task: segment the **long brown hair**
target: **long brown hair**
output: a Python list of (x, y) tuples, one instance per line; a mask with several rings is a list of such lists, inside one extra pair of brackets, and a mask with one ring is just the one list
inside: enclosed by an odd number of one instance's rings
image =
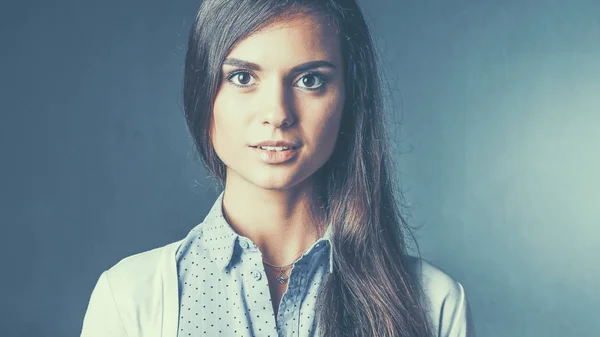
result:
[(253, 32), (275, 21), (300, 13), (318, 12), (327, 16), (336, 27), (341, 42), (346, 82), (346, 99), (336, 146), (331, 157), (313, 176), (317, 188), (320, 205), (332, 227), (332, 252), (334, 269), (322, 286), (317, 305), (318, 325), (321, 336), (401, 336), (422, 337), (433, 336), (418, 276), (413, 272), (404, 237), (412, 232), (401, 214), (397, 198), (401, 196), (394, 181), (375, 51), (367, 24), (355, 0), (205, 0), (200, 7), (189, 36), (184, 75), (184, 108), (188, 127), (203, 161), (209, 171), (224, 185), (226, 168), (213, 149), (210, 137), (213, 104), (220, 82), (222, 62), (235, 44)]

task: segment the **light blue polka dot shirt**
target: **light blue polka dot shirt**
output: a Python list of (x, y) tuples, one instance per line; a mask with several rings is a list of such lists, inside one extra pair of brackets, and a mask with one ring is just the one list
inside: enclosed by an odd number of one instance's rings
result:
[(330, 244), (330, 226), (323, 237), (318, 240), (299, 258), (290, 271), (287, 289), (280, 301), (277, 317), (274, 315), (268, 282), (262, 260), (262, 255), (256, 244), (246, 237), (237, 234), (223, 217), (222, 208), (223, 193), (221, 193), (203, 222), (190, 231), (177, 252), (177, 263), (180, 305), (178, 337), (203, 336), (236, 336), (240, 337), (261, 336), (269, 337), (282, 336), (296, 336), (300, 337), (319, 336), (315, 311), (316, 299), (321, 285), (332, 270), (332, 264)]

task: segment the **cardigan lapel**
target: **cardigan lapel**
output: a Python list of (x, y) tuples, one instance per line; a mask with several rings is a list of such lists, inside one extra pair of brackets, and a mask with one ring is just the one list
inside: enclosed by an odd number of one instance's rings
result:
[(176, 252), (183, 240), (183, 239), (166, 246), (161, 258), (160, 264), (160, 268), (162, 275), (162, 291), (163, 301), (162, 328), (161, 337), (177, 337), (179, 305), (178, 280), (176, 262)]

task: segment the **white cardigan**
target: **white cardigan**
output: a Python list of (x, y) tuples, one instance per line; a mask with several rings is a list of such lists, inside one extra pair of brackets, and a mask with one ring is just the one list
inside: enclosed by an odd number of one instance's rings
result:
[[(83, 322), (81, 337), (177, 337), (179, 309), (178, 280), (175, 254), (182, 240), (170, 244), (125, 258), (108, 270), (102, 273), (92, 293)], [(462, 285), (434, 266), (423, 260), (422, 269), (422, 280), (425, 292), (431, 304), (430, 318), (440, 337), (474, 337), (468, 305)]]

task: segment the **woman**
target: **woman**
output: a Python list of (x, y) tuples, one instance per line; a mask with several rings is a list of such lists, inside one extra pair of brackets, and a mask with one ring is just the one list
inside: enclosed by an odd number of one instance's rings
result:
[(364, 18), (354, 0), (205, 0), (191, 29), (185, 67), (184, 104), (188, 126), (206, 166), (225, 186), (205, 220), (180, 241), (124, 259), (102, 275), (93, 291), (83, 325), (82, 336), (413, 336), (472, 336), (463, 286), (429, 263), (408, 255), (404, 241), (408, 229), (400, 214), (395, 197), (373, 46)]

